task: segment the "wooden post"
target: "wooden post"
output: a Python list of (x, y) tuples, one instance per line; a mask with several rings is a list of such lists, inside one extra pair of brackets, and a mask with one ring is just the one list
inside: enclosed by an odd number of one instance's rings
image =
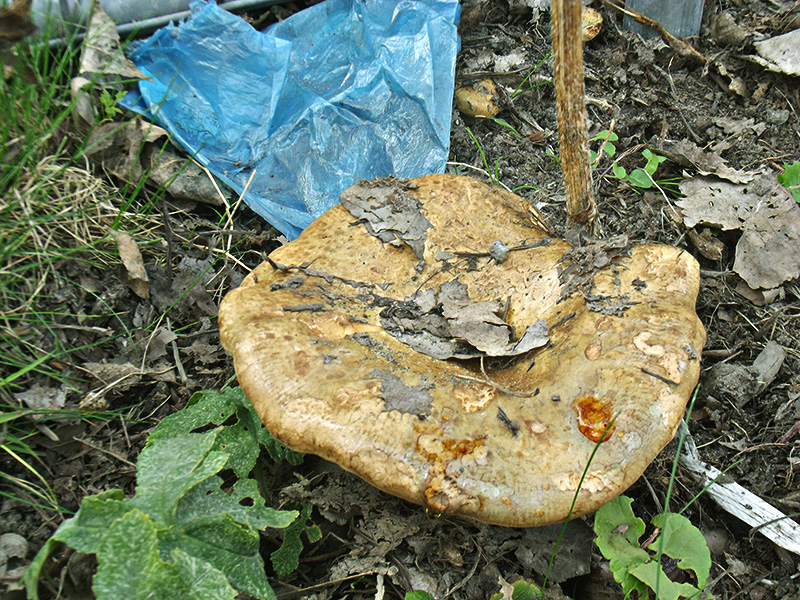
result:
[(551, 0), (555, 88), (558, 130), (562, 173), (564, 181), (568, 216), (571, 221), (586, 228), (587, 232), (593, 233), (597, 212), (592, 192), (587, 130), (583, 70), (583, 48), (581, 24), (581, 0)]

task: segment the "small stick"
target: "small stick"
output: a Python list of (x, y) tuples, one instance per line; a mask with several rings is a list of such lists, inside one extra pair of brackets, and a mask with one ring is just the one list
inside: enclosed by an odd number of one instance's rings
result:
[(657, 31), (676, 53), (683, 57), (691, 58), (702, 64), (708, 63), (706, 57), (693, 48), (689, 43), (670, 34), (660, 23), (633, 9), (623, 2), (619, 3), (612, 0), (604, 0), (606, 4), (632, 17), (639, 23)]

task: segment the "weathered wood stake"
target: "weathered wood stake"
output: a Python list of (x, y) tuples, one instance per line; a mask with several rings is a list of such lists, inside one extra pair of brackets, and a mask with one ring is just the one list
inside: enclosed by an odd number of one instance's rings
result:
[(551, 6), (555, 85), (558, 129), (562, 172), (564, 181), (568, 216), (571, 221), (584, 227), (589, 234), (594, 231), (597, 211), (592, 192), (586, 117), (583, 66), (583, 46), (581, 24), (581, 0), (552, 0)]

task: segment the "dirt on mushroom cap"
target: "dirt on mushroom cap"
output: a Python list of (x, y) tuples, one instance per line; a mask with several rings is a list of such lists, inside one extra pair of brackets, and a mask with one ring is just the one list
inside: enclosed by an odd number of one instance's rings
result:
[[(542, 525), (566, 519), (580, 479), (598, 440), (606, 436), (586, 474), (572, 517), (592, 511), (630, 486), (674, 434), (699, 374), (699, 357), (706, 335), (693, 309), (699, 286), (699, 267), (692, 257), (675, 247), (656, 245), (573, 250), (565, 241), (551, 240), (522, 198), (466, 177), (433, 175), (406, 182), (387, 180), (359, 184), (344, 194), (363, 206), (394, 193), (412, 196), (429, 225), (410, 247), (397, 234), (398, 246), (384, 243), (340, 205), (328, 211), (293, 242), (281, 248), (226, 297), (219, 311), (222, 343), (233, 355), (239, 381), (269, 430), (289, 447), (331, 460), (383, 490), (439, 512), (469, 516), (485, 522), (510, 526)], [(386, 330), (386, 309), (398, 310), (425, 290), (440, 291), (455, 282), (464, 287), (470, 301), (498, 306), (496, 316), (508, 326), (516, 341), (538, 320), (547, 323), (547, 343), (516, 355), (442, 360), (419, 351)], [(511, 249), (501, 260), (489, 250), (498, 239)], [(428, 312), (449, 319), (434, 296)]]

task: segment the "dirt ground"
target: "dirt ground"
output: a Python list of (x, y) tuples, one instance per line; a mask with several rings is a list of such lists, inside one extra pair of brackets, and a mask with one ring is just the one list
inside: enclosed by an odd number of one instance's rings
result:
[[(156, 421), (180, 409), (195, 391), (220, 387), (233, 376), (231, 360), (220, 347), (215, 315), (217, 302), (265, 255), (280, 244), (276, 231), (248, 210), (238, 211), (231, 237), (242, 263), (211, 261), (228, 239), (217, 226), (215, 208), (168, 197), (154, 226), (166, 243), (145, 246), (144, 256), (151, 287), (150, 299), (139, 299), (121, 279), (117, 265), (104, 271), (77, 260), (61, 261), (57, 289), (48, 290), (54, 308), (73, 315), (96, 315), (82, 323), (65, 317), (58, 339), (65, 347), (84, 347), (59, 367), (73, 376), (76, 389), (66, 396), (66, 408), (86, 407), (87, 396), (123, 416), (108, 420), (73, 418), (48, 424), (57, 441), (40, 432), (26, 441), (42, 455), (40, 464), (62, 507), (75, 511), (84, 496), (119, 487), (132, 494), (135, 483), (134, 459)], [(606, 19), (602, 33), (584, 48), (590, 136), (615, 124), (619, 164), (630, 171), (643, 165), (643, 145), (668, 153), (672, 143), (686, 139), (724, 159), (733, 170), (773, 170), (800, 158), (800, 85), (798, 78), (772, 72), (749, 60), (754, 42), (800, 26), (799, 3), (769, 0), (707, 0), (701, 36), (688, 40), (709, 62), (679, 56), (659, 38), (645, 39), (623, 30), (621, 14), (596, 2)], [(800, 509), (796, 425), (800, 420), (800, 286), (788, 281), (773, 298), (747, 292), (733, 268), (738, 231), (713, 231), (721, 252), (716, 260), (704, 256), (670, 212), (677, 195), (651, 190), (643, 194), (621, 180), (605, 177), (612, 163), (607, 157), (595, 165), (596, 192), (604, 235), (626, 234), (634, 242), (654, 241), (684, 247), (702, 263), (702, 285), (696, 309), (708, 333), (699, 393), (689, 427), (704, 461), (726, 471), (728, 476), (791, 516)], [(500, 590), (497, 578), (540, 580), (556, 535), (552, 529), (508, 529), (450, 517), (430, 518), (418, 507), (390, 497), (319, 459), (309, 456), (299, 468), (269, 466), (276, 506), (300, 500), (314, 505), (313, 521), (323, 530), (323, 540), (304, 550), (299, 569), (282, 581), (272, 581), (279, 598), (402, 597), (407, 590), (424, 588), (438, 598), (483, 599)], [(560, 169), (553, 85), (545, 84), (510, 99), (500, 116), (521, 134), (490, 120), (469, 120), (453, 109), (450, 170), (484, 178), (484, 163), (470, 129), (502, 184), (518, 192), (537, 207), (554, 230), (562, 232), (566, 220)], [(800, 558), (783, 550), (703, 496), (684, 513), (706, 534), (712, 553), (711, 593), (717, 598), (762, 600), (800, 598)], [(530, 10), (499, 0), (469, 2), (465, 7), (456, 80), (465, 85), (490, 75), (510, 93), (550, 49), (549, 14), (532, 19)], [(623, 598), (591, 539), (591, 516), (573, 522), (559, 554), (550, 597)], [(0, 506), (0, 533), (17, 532), (29, 542), (28, 561), (61, 522), (53, 513), (6, 498)], [(776, 377), (750, 394), (712, 378), (716, 364), (749, 367), (770, 340), (779, 343), (787, 353)], [(649, 522), (664, 498), (676, 448), (670, 444), (629, 492), (638, 516)], [(62, 598), (87, 598), (93, 561), (66, 552), (61, 556)], [(694, 480), (680, 468), (671, 506), (684, 506), (699, 490)], [(660, 166), (657, 179), (690, 176), (685, 167), (670, 159)], [(536, 84), (552, 78), (552, 59), (545, 60), (530, 80)], [(733, 29), (711, 28), (712, 16), (725, 12), (732, 17)], [(277, 545), (280, 533), (262, 539), (265, 558)], [(31, 376), (29, 385), (50, 390), (51, 383)], [(26, 476), (9, 461), (0, 468)], [(172, 303), (166, 319), (151, 325)]]

